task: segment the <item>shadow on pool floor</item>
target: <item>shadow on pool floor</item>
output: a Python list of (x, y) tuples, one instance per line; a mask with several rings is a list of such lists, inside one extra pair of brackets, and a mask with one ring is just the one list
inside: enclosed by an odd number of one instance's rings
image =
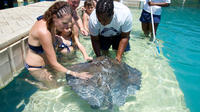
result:
[(31, 85), (23, 80), (25, 76), (29, 74), (27, 70), (25, 68), (15, 79), (4, 88), (0, 90), (0, 107), (2, 112), (21, 112), (25, 108), (26, 104), (28, 104), (30, 96), (37, 91), (37, 88), (35, 86)]

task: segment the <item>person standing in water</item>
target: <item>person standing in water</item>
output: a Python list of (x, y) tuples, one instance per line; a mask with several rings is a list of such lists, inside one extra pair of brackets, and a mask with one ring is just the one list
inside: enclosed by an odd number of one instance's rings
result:
[(171, 1), (172, 0), (146, 0), (144, 3), (143, 11), (142, 11), (140, 19), (142, 27), (143, 33), (144, 31), (145, 36), (149, 36), (150, 32), (151, 33), (151, 37), (150, 39), (152, 42), (153, 38), (152, 28), (151, 17), (151, 6), (152, 8), (152, 12), (154, 21), (155, 35), (157, 30), (157, 29), (161, 19), (161, 14), (162, 10), (161, 7), (168, 7)]
[(73, 17), (76, 22), (78, 27), (79, 27), (81, 34), (83, 34), (85, 37), (86, 35), (87, 37), (88, 33), (84, 28), (82, 21), (79, 15), (78, 14), (77, 9), (80, 3), (80, 0), (66, 0), (72, 8), (74, 11), (74, 15), (73, 13), (74, 16)]
[(92, 0), (86, 0), (84, 3), (84, 7), (85, 11), (84, 11), (82, 19), (83, 19), (83, 25), (87, 32), (88, 31), (89, 33), (89, 25), (88, 27), (89, 21), (89, 17), (92, 12), (95, 8), (96, 6), (96, 1)]

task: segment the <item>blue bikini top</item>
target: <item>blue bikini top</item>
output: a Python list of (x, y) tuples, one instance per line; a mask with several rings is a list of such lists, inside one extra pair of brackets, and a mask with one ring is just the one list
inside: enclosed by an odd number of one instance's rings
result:
[(28, 44), (30, 49), (36, 53), (39, 54), (44, 53), (44, 51), (42, 47), (43, 46), (33, 46), (29, 44)]
[(69, 47), (72, 46), (72, 38), (71, 40), (70, 38), (71, 44), (69, 45), (68, 45), (64, 43), (63, 43), (58, 47), (61, 48), (67, 48), (67, 51), (70, 52), (70, 51)]
[[(44, 51), (42, 47), (43, 46), (35, 46), (28, 44), (29, 48), (33, 51), (38, 54), (44, 53)], [(42, 15), (38, 17), (37, 18), (38, 21), (42, 19), (43, 19), (43, 15)]]

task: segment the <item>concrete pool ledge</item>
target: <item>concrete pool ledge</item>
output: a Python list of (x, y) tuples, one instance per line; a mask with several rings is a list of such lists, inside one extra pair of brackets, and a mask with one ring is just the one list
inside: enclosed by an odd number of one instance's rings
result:
[(0, 38), (0, 50), (6, 47), (19, 40), (25, 36), (29, 34), (28, 33), (33, 24), (36, 21), (36, 17), (39, 15), (43, 14), (44, 12), (53, 2), (41, 2), (30, 5), (13, 8), (2, 10), (0, 10)]

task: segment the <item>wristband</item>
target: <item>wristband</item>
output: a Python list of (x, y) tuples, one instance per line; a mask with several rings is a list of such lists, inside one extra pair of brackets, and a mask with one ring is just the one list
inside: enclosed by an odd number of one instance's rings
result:
[(66, 74), (71, 74), (71, 71), (69, 70), (67, 70)]

